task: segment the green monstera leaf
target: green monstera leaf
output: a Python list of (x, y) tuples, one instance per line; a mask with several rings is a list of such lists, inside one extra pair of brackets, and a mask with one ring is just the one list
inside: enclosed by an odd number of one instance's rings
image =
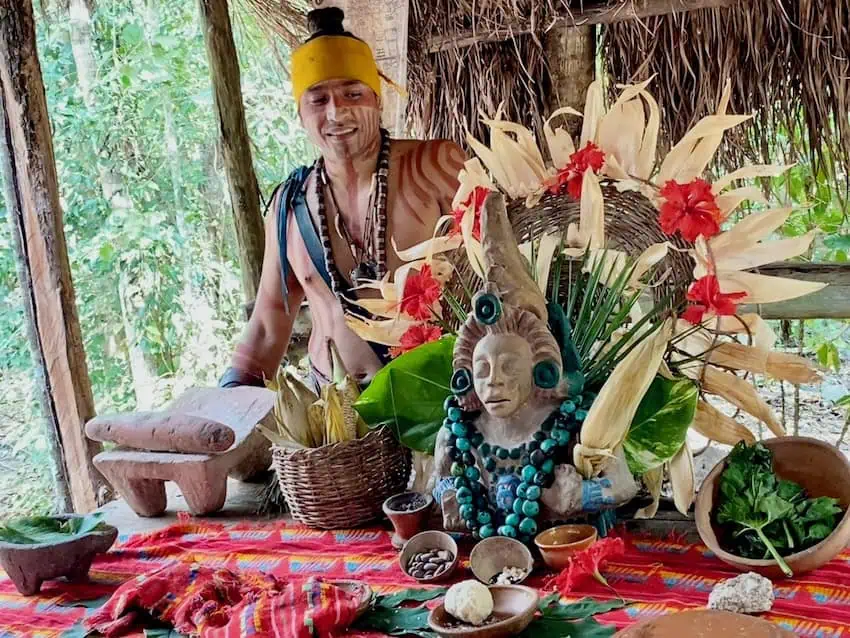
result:
[(385, 423), (393, 429), (402, 444), (413, 450), (433, 455), (436, 437), (445, 415), (443, 404), (451, 393), (450, 384), (452, 373), (452, 356), (455, 340), (454, 336), (446, 336), (436, 341), (424, 344), (398, 357), (382, 369), (374, 378), (355, 404), (356, 409), (371, 428)]
[(696, 384), (688, 379), (670, 380), (657, 376), (653, 381), (638, 408), (624, 443), (624, 450), (630, 470), (636, 475), (642, 475), (670, 460), (678, 451), (685, 441), (687, 431), (693, 421), (698, 397), (698, 390)]

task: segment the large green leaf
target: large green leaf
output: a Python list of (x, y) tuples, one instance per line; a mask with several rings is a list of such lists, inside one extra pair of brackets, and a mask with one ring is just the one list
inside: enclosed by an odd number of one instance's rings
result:
[(624, 443), (624, 449), (629, 467), (634, 474), (641, 475), (661, 465), (672, 458), (683, 445), (687, 431), (694, 417), (698, 396), (697, 385), (688, 379), (670, 380), (657, 376), (653, 381), (638, 408)]
[(395, 432), (402, 444), (413, 450), (433, 454), (436, 437), (444, 417), (444, 401), (451, 394), (452, 356), (455, 340), (453, 336), (446, 336), (436, 341), (424, 344), (392, 361), (378, 373), (356, 403), (355, 407), (369, 426), (388, 424)]
[(57, 517), (32, 517), (13, 520), (0, 527), (0, 540), (10, 543), (21, 544), (35, 544), (63, 542), (75, 537), (82, 536), (97, 530), (104, 524), (101, 520), (101, 514), (94, 514), (79, 518), (73, 518), (65, 520)]
[(577, 622), (571, 622), (545, 616), (536, 618), (525, 631), (519, 634), (520, 638), (608, 638), (616, 633), (615, 626), (602, 625), (592, 618), (587, 618)]

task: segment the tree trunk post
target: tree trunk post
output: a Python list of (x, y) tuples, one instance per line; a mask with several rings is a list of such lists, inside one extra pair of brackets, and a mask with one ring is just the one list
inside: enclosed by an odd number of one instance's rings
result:
[(77, 312), (63, 225), (53, 147), (44, 87), (37, 52), (32, 0), (0, 0), (0, 83), (5, 111), (5, 132), (4, 141), (8, 140), (12, 183), (9, 190), (20, 213), (20, 235), (26, 256), (24, 285), (30, 283), (31, 310), (51, 405), (46, 414), (60, 441), (74, 509), (78, 512), (88, 512), (97, 507), (106, 481), (93, 466), (92, 457), (101, 450), (101, 445), (87, 439), (84, 432), (85, 423), (94, 416), (94, 405)]
[(238, 58), (233, 38), (227, 0), (199, 0), (200, 16), (210, 70), (215, 109), (218, 119), (221, 145), (236, 231), (243, 285), (247, 302), (255, 299), (262, 267), (264, 248), (264, 227), (260, 209), (259, 188), (254, 170), (242, 99)]
[[(583, 113), (587, 89), (594, 79), (595, 75), (596, 31), (594, 25), (574, 27), (558, 24), (550, 29), (545, 36), (544, 47), (551, 83), (547, 101), (548, 112), (551, 113), (561, 107), (571, 107)], [(574, 138), (580, 133), (581, 121), (576, 118), (566, 118), (558, 125), (564, 125)]]

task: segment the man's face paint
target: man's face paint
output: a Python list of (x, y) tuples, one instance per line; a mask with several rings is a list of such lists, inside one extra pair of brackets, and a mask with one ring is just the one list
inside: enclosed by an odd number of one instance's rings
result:
[(379, 128), (381, 111), (379, 99), (373, 91), (361, 81), (338, 79), (317, 83), (302, 95), (299, 106), (301, 121), (310, 138), (318, 147), (325, 158), (339, 160), (353, 158), (377, 151), (380, 140)]

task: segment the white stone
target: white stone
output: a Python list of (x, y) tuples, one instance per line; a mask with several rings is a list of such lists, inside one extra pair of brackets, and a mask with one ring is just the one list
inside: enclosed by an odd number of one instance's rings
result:
[(751, 614), (769, 611), (772, 607), (774, 600), (773, 583), (768, 579), (752, 571), (733, 578), (717, 583), (709, 596), (708, 608), (722, 610), (737, 613), (746, 613)]

